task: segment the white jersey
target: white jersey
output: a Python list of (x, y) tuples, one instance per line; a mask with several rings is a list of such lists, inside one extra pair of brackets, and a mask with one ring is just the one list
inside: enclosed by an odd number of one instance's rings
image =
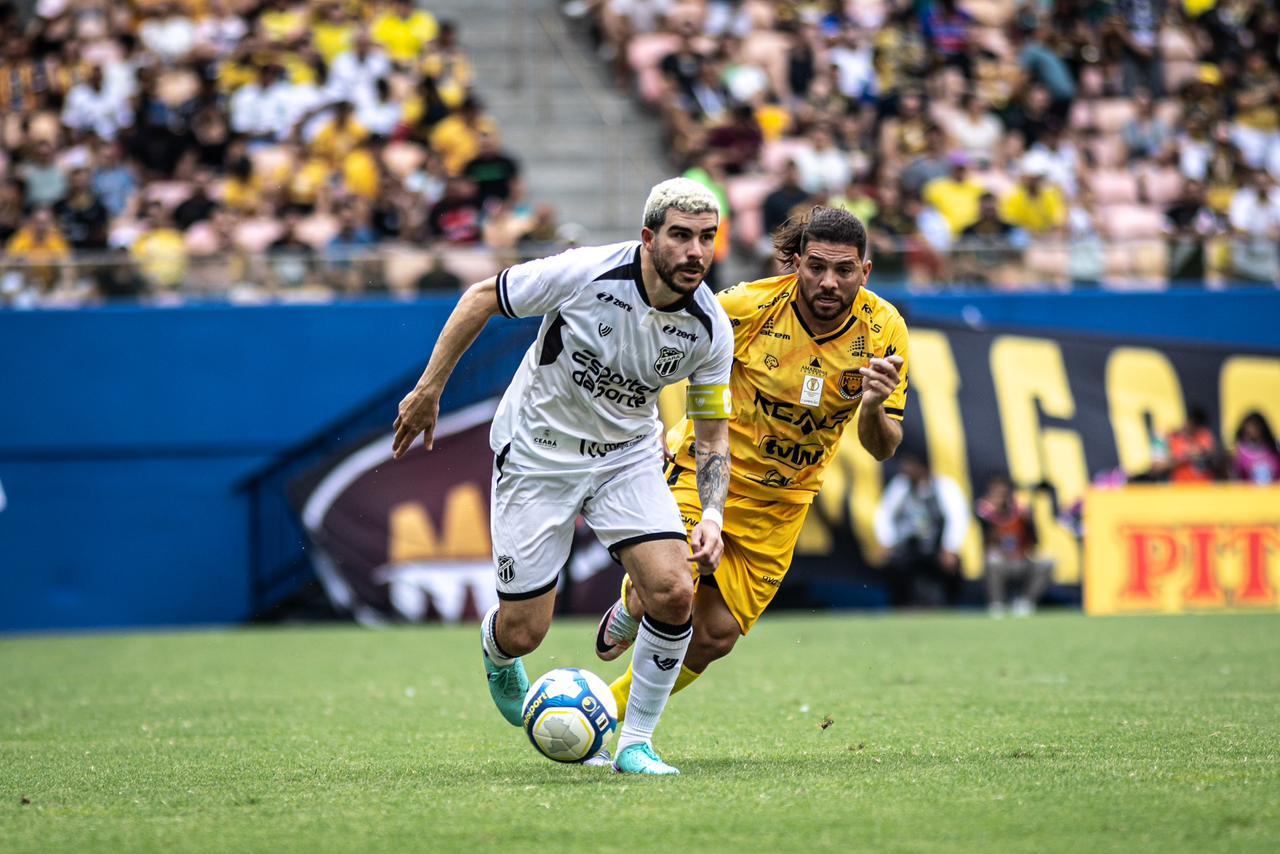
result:
[(728, 386), (732, 361), (733, 337), (728, 317), (706, 285), (664, 310), (650, 307), (642, 280), (639, 241), (583, 248), (509, 267), (496, 277), (499, 307), (506, 317), (544, 316), (539, 332), (502, 399), (490, 431), (493, 453), (527, 468), (588, 469), (617, 464), (638, 455), (659, 453), (658, 393), (661, 387), (689, 378), (692, 384)]

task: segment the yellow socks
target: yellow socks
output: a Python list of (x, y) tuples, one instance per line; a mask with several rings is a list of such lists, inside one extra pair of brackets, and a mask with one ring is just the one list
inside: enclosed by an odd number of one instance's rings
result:
[[(632, 667), (628, 665), (627, 671), (610, 685), (611, 690), (617, 706), (619, 724), (625, 718), (626, 710), (630, 695), (633, 676)], [(702, 675), (682, 665), (671, 693), (674, 694), (684, 689)]]

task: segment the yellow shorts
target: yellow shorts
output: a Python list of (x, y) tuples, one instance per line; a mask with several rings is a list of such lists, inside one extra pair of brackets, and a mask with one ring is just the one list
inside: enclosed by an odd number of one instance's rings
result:
[[(694, 569), (696, 583), (717, 588), (745, 636), (772, 601), (790, 566), (795, 548), (809, 505), (763, 501), (729, 494), (726, 501), (723, 530), (724, 554), (717, 571), (712, 576), (702, 576)], [(690, 533), (701, 518), (701, 508), (694, 471), (671, 464), (667, 469), (668, 483), (679, 506), (682, 520)]]

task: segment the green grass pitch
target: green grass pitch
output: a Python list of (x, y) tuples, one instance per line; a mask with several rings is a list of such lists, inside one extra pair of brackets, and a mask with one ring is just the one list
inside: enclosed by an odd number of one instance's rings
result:
[[(1280, 618), (1265, 615), (1100, 619), (1071, 614), (995, 622), (976, 616), (817, 617), (773, 615), (668, 709), (656, 744), (684, 773), (679, 779), (639, 779), (546, 761), (493, 710), (483, 682), (476, 629), (409, 628), (377, 632), (344, 627), (0, 640), (0, 851), (371, 851), (824, 850), (955, 851), (1280, 851)], [(592, 654), (592, 623), (559, 621), (544, 646), (527, 661), (533, 677), (553, 666), (579, 665), (611, 678), (621, 665), (600, 666)]]

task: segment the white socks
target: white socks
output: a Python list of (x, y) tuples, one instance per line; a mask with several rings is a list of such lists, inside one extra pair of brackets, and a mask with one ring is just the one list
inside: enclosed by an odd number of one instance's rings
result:
[(496, 621), (499, 607), (496, 603), (486, 614), (482, 621), (482, 647), (495, 666), (502, 667), (510, 666), (517, 657), (508, 655), (497, 642), (496, 635)]
[(667, 624), (645, 615), (641, 618), (639, 631), (634, 647), (632, 666), (633, 678), (626, 714), (616, 747), (619, 753), (630, 744), (651, 741), (655, 728), (673, 689), (692, 636), (692, 619), (681, 625)]

